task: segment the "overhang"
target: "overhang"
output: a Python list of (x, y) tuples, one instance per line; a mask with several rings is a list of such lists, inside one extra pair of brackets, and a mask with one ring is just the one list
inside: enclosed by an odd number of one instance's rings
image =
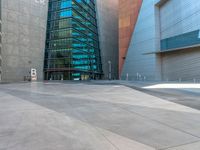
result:
[(146, 53), (143, 53), (143, 55), (157, 54), (168, 53), (173, 52), (187, 50), (185, 49), (189, 50), (188, 49), (200, 47), (200, 44), (196, 44), (198, 45), (186, 46), (188, 47), (183, 47), (172, 49), (165, 50), (161, 51), (160, 50), (158, 51), (154, 51)]

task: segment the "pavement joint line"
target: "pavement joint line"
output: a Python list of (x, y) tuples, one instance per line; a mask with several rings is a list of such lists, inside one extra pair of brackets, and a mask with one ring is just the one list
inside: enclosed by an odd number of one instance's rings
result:
[(98, 127), (94, 126), (93, 128), (100, 134), (112, 145), (113, 145), (113, 146), (116, 150), (120, 150), (117, 146), (110, 141), (105, 135), (98, 130)]
[[(155, 147), (153, 147), (152, 145), (149, 145), (150, 144), (142, 143), (142, 142), (137, 140), (137, 139), (134, 139), (134, 140), (128, 137), (125, 137), (126, 138), (130, 140), (137, 142), (147, 146), (149, 147), (155, 148)], [(103, 130), (106, 130), (115, 134), (120, 135), (108, 129), (103, 129)], [(99, 128), (95, 126), (95, 128)], [(124, 137), (124, 136), (123, 136)], [(107, 138), (106, 138), (107, 139)], [(120, 150), (120, 149), (119, 150)]]
[[(128, 111), (127, 112), (135, 114), (144, 118), (158, 123), (168, 127), (176, 130), (186, 134), (190, 135), (199, 139), (200, 141), (200, 136), (195, 135), (186, 131), (176, 128), (165, 123), (159, 121), (155, 119), (153, 119), (144, 115), (142, 115), (134, 111), (131, 111), (127, 110), (124, 108), (117, 106), (115, 107), (117, 107), (124, 110), (124, 111)], [(113, 105), (116, 105), (114, 102)]]
[(182, 144), (174, 146), (164, 148), (158, 149), (156, 150), (168, 150), (172, 148), (176, 148), (181, 146), (185, 146), (190, 144), (194, 144), (200, 142), (200, 140), (196, 141), (195, 141)]
[[(74, 120), (82, 123), (83, 126), (88, 127), (88, 126), (96, 131), (109, 143), (117, 150), (121, 150), (117, 147), (116, 146), (116, 145), (111, 142), (105, 135), (98, 130), (99, 127), (93, 126), (90, 124), (81, 120), (75, 118), (62, 113), (58, 112), (54, 110), (52, 110), (48, 108), (44, 107), (44, 108), (59, 114), (60, 115), (64, 117), (66, 117), (66, 116), (73, 119)], [(101, 128), (99, 129), (106, 130), (102, 128)], [(58, 130), (60, 129), (55, 129)], [(107, 131), (109, 131), (108, 129)]]
[[(158, 121), (147, 117), (142, 115), (135, 112), (134, 113), (125, 109), (120, 107), (122, 109), (130, 113), (132, 113), (142, 117), (149, 120), (154, 121), (158, 123), (168, 127), (176, 130), (182, 132), (186, 134), (188, 134), (199, 139), (199, 140), (188, 143), (185, 144), (185, 142), (183, 145), (187, 145), (191, 143), (195, 143), (200, 141), (200, 137), (196, 136), (181, 130), (175, 128), (170, 126)], [(181, 145), (177, 145), (179, 146), (174, 146), (165, 148), (157, 149), (158, 150), (166, 150), (170, 148), (181, 146)], [(145, 143), (142, 143), (148, 146), (152, 147), (152, 146)], [(155, 146), (154, 148), (156, 148)]]

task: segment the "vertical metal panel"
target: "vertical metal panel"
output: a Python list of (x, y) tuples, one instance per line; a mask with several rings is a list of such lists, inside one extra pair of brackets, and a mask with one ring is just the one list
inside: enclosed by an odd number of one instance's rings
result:
[[(167, 42), (164, 49), (178, 48), (186, 46), (191, 46), (199, 43), (199, 37), (200, 21), (199, 23), (200, 15), (200, 1), (194, 0), (169, 0), (168, 2), (161, 6), (160, 11), (161, 32), (161, 36), (162, 42)], [(200, 48), (193, 48), (189, 49), (185, 49), (175, 52), (168, 53), (162, 54), (162, 75), (164, 80), (176, 80), (176, 81), (180, 80), (193, 81), (193, 79), (200, 79)]]
[(188, 81), (193, 82), (194, 79), (200, 79), (200, 49), (199, 47), (197, 48), (193, 48), (185, 50), (174, 52), (162, 54), (162, 64), (163, 76), (163, 80), (172, 80), (177, 81), (181, 80), (184, 81)]
[(139, 12), (142, 2), (142, 0), (119, 0), (119, 74), (121, 74), (122, 68), (126, 57), (127, 51), (129, 46), (133, 31), (135, 27), (136, 22), (138, 17)]
[(141, 7), (140, 11), (131, 40), (128, 50), (125, 62), (123, 68), (121, 78), (125, 79), (128, 72), (129, 76), (129, 79), (132, 80), (136, 79), (138, 72), (144, 79), (144, 75), (146, 80), (153, 80), (157, 78), (157, 73), (156, 66), (157, 62), (156, 57), (155, 55), (143, 55), (146, 53), (153, 52), (151, 51), (156, 51), (157, 45), (156, 43), (158, 40), (157, 34), (156, 29), (157, 31), (155, 20), (156, 13), (155, 8), (155, 1), (153, 0), (144, 0)]
[(165, 3), (165, 4), (161, 6), (160, 11), (161, 32), (161, 39), (165, 39), (171, 37), (200, 29), (200, 24), (199, 20), (200, 16), (200, 1), (198, 0), (170, 0)]

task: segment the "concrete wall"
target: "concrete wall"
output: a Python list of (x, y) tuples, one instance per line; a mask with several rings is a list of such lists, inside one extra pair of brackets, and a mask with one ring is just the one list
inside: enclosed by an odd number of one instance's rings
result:
[(96, 0), (97, 4), (97, 14), (99, 33), (100, 46), (101, 52), (101, 56), (103, 68), (104, 76), (105, 79), (108, 79), (109, 70), (109, 66), (108, 61), (110, 60), (112, 63), (112, 78), (118, 78), (118, 0)]
[(2, 24), (1, 17), (2, 11), (1, 4), (1, 0), (0, 1), (0, 83), (2, 80)]
[(46, 28), (48, 1), (46, 0), (41, 2), (34, 0), (2, 0), (2, 25), (3, 39), (2, 44), (3, 42), (2, 57), (2, 77), (3, 81), (20, 81), (24, 80), (24, 76), (28, 76), (29, 75), (30, 68), (36, 68), (37, 70), (39, 80), (43, 80), (43, 64), (45, 44)]

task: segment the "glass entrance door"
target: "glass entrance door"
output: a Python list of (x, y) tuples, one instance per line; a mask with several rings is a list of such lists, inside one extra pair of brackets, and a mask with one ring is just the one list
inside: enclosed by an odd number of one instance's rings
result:
[(52, 77), (51, 75), (52, 80), (63, 80), (63, 74), (59, 72), (56, 72), (52, 73)]

